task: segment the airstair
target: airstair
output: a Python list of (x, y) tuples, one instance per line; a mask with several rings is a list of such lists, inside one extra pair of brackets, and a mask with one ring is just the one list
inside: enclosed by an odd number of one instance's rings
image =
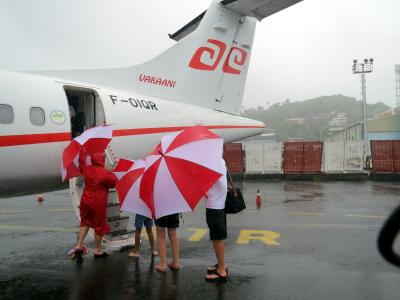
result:
[[(121, 215), (120, 206), (117, 194), (115, 189), (110, 189), (107, 205), (107, 222), (112, 230), (109, 233), (103, 237), (103, 246), (110, 250), (118, 250), (124, 247), (134, 245), (135, 241), (134, 235), (134, 231), (128, 229), (129, 217)], [(70, 189), (70, 193), (74, 209), (78, 220), (80, 220), (79, 206), (84, 187), (84, 182), (83, 177), (77, 177), (69, 180)], [(111, 170), (117, 161), (117, 158), (110, 147), (106, 150), (106, 167)]]

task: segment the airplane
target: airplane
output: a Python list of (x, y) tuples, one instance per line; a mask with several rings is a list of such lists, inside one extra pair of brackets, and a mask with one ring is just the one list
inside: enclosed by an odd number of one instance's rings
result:
[(73, 138), (88, 128), (103, 124), (114, 124), (113, 140), (110, 147), (117, 156), (132, 159), (141, 158), (150, 152), (164, 134), (175, 132), (194, 125), (203, 125), (224, 138), (225, 144), (262, 133), (265, 127), (264, 123), (239, 116), (257, 21), (296, 4), (303, 0), (212, 0), (209, 8), (169, 37), (177, 42), (152, 60), (136, 66), (116, 69), (44, 71), (40, 72), (16, 72), (0, 71), (0, 198), (59, 189), (66, 186), (61, 182), (60, 163), (63, 150)]

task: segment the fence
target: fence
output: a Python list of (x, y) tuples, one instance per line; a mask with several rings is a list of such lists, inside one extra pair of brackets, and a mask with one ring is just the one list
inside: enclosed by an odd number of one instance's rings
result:
[(246, 174), (282, 174), (282, 153), (283, 143), (279, 142), (275, 142), (273, 143), (246, 143), (245, 148)]
[(359, 171), (363, 169), (363, 141), (338, 141), (332, 142), (328, 141), (324, 143), (324, 168), (325, 172), (338, 172)]
[(371, 141), (371, 147), (372, 161), (373, 165), (372, 172), (377, 173), (396, 173), (400, 172), (400, 141), (396, 140), (391, 141)]
[[(269, 174), (318, 173), (322, 171), (329, 173), (335, 173), (357, 172), (362, 171), (364, 166), (363, 155), (363, 141), (328, 141), (324, 142), (289, 142), (283, 143), (279, 142), (265, 143), (245, 143), (242, 151), (242, 144), (239, 143), (224, 145), (225, 157), (229, 169), (231, 173), (261, 174)], [(400, 140), (394, 140), (392, 141), (371, 141), (372, 161), (373, 167), (372, 172), (379, 173), (400, 173)]]
[(231, 144), (225, 144), (224, 147), (224, 159), (225, 157), (226, 164), (230, 173), (243, 174), (244, 172), (244, 159), (243, 155), (242, 144), (240, 143), (233, 143)]

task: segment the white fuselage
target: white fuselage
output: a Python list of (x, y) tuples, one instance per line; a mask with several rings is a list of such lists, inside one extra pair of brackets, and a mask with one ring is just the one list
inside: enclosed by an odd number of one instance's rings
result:
[[(183, 129), (189, 126), (201, 124), (223, 137), (226, 143), (262, 133), (264, 123), (180, 102), (173, 102), (139, 94), (100, 86), (91, 86), (80, 83), (22, 73), (0, 72), (0, 106), (5, 105), (12, 108), (13, 121), (8, 124), (0, 123), (0, 197), (57, 189), (62, 186), (60, 170), (62, 152), (71, 140), (71, 119), (66, 90), (71, 89), (77, 91), (92, 91), (97, 97), (96, 107), (97, 123), (113, 124), (114, 133), (111, 147), (116, 156), (131, 159), (143, 158), (158, 144), (162, 135)], [(31, 119), (32, 108), (38, 108), (43, 110), (45, 118), (43, 125), (34, 125)]]

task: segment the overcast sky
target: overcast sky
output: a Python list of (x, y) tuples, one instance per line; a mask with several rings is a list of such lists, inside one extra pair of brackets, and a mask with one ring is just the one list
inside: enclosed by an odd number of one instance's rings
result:
[[(351, 73), (352, 59), (375, 58), (374, 72), (367, 77), (367, 93), (368, 103), (382, 101), (391, 106), (395, 106), (395, 83), (394, 64), (400, 64), (400, 0), (305, 0), (299, 4), (265, 19), (258, 24), (243, 104), (247, 107), (264, 106), (285, 100), (298, 101), (324, 95), (342, 94), (360, 99), (360, 77)], [(174, 32), (208, 7), (210, 0), (155, 0), (151, 1), (111, 0), (0, 0), (0, 69), (19, 70), (76, 69), (115, 67), (125, 67), (146, 61), (173, 44), (166, 34)]]

